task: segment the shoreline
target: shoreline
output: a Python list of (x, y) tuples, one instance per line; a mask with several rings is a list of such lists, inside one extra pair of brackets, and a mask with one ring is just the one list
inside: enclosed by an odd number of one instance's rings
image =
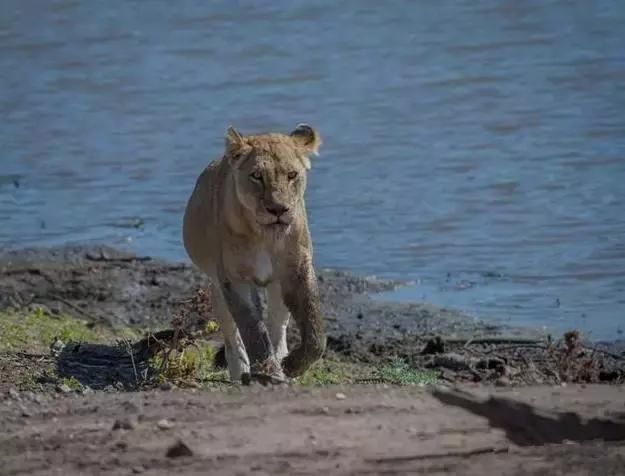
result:
[[(574, 335), (576, 350), (573, 359), (567, 337), (549, 336), (538, 330), (490, 323), (459, 312), (424, 303), (382, 302), (371, 295), (390, 290), (402, 284), (398, 281), (361, 277), (337, 270), (317, 269), (321, 303), (328, 336), (328, 354), (341, 360), (377, 366), (398, 362), (420, 370), (437, 372), (440, 378), (452, 382), (476, 382), (502, 385), (571, 382), (619, 382), (625, 379), (625, 344), (621, 341), (594, 343), (584, 341), (582, 336)], [(208, 284), (204, 275), (189, 264), (165, 261), (104, 246), (71, 245), (55, 247), (0, 251), (0, 312), (38, 307), (50, 315), (65, 315), (112, 328), (125, 326), (143, 332), (155, 332), (169, 327), (175, 311)], [(296, 332), (291, 329), (290, 340), (297, 339)], [(573, 367), (564, 361), (576, 362)], [(200, 320), (208, 316), (196, 316)]]
[[(127, 324), (141, 326), (156, 326), (168, 323), (163, 308), (189, 298), (194, 288), (206, 285), (206, 277), (191, 264), (135, 254), (131, 251), (104, 245), (62, 245), (58, 246), (0, 250), (0, 292), (0, 311), (15, 303), (19, 306), (36, 302), (43, 305), (52, 304), (53, 309), (65, 307), (67, 311), (76, 311), (71, 304), (65, 304), (57, 298), (64, 296), (63, 288), (71, 285), (78, 286), (75, 295), (68, 301), (76, 301), (87, 313), (111, 324)], [(397, 338), (400, 333), (418, 334), (422, 336), (446, 335), (452, 338), (474, 337), (476, 333), (497, 335), (506, 334), (531, 337), (545, 336), (545, 332), (528, 327), (492, 323), (452, 309), (443, 308), (427, 302), (393, 302), (379, 299), (376, 294), (391, 291), (410, 284), (404, 281), (362, 276), (338, 269), (316, 267), (322, 303), (330, 328), (334, 328), (331, 322), (338, 322), (350, 332), (372, 326), (385, 337)], [(80, 273), (89, 268), (98, 267), (112, 278), (108, 284), (96, 276)], [(96, 288), (111, 289), (105, 296), (95, 296), (86, 289), (87, 285)], [(57, 279), (56, 293), (46, 287), (42, 280), (48, 282)], [(148, 309), (154, 314), (150, 317), (139, 315)], [(113, 294), (113, 290), (119, 292), (119, 298)]]
[[(117, 267), (120, 272), (114, 274), (123, 281), (108, 284), (94, 276), (80, 276), (73, 284), (80, 285), (89, 284), (93, 287), (111, 288), (119, 293), (121, 297), (115, 297), (111, 291), (104, 297), (94, 296), (85, 289), (79, 289), (75, 300), (87, 314), (111, 324), (128, 324), (147, 328), (167, 324), (164, 308), (190, 297), (194, 288), (206, 285), (206, 279), (201, 272), (189, 263), (139, 255), (123, 248), (104, 245), (66, 245), (0, 249), (0, 269), (5, 276), (0, 276), (0, 312), (15, 304), (21, 306), (35, 302), (45, 305), (51, 302), (53, 311), (65, 307), (69, 313), (82, 312), (59, 299), (64, 293), (56, 293), (43, 289), (37, 279), (23, 280), (24, 275), (38, 275), (48, 281), (54, 278), (61, 278), (58, 288), (67, 287), (66, 276), (90, 265), (108, 264), (108, 272)], [(325, 267), (316, 267), (322, 303), (330, 329), (353, 332), (373, 326), (382, 337), (398, 338), (402, 334), (415, 334), (423, 337), (444, 336), (454, 339), (507, 335), (513, 337), (546, 338), (549, 332), (530, 326), (517, 326), (498, 323), (424, 301), (393, 301), (381, 299), (379, 294), (410, 286), (411, 282), (358, 275), (349, 271)], [(594, 343), (625, 346), (625, 339), (610, 340), (596, 339)], [(154, 315), (150, 317), (142, 314), (149, 309)], [(138, 282), (132, 282), (131, 278), (138, 278)], [(31, 297), (21, 296), (21, 292), (25, 293)], [(95, 307), (96, 300), (102, 304)], [(18, 293), (11, 297), (11, 291)]]

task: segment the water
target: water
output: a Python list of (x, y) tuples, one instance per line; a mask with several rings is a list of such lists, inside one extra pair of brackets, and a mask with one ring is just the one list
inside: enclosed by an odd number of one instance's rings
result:
[(113, 1), (101, 2), (3, 0), (0, 4), (0, 244), (13, 247), (90, 241), (129, 245), (139, 252), (174, 259), (185, 259), (179, 232), (184, 203), (202, 166), (221, 154), (225, 128), (232, 123), (243, 132), (289, 129), (302, 120), (318, 127), (326, 142), (311, 174), (308, 201), (317, 264), (381, 276), (416, 280), (417, 284), (392, 295), (394, 299), (425, 299), (499, 321), (564, 329), (576, 325), (597, 338), (615, 337), (625, 323), (625, 3), (618, 0), (410, 2), (302, 2), (217, 2)]

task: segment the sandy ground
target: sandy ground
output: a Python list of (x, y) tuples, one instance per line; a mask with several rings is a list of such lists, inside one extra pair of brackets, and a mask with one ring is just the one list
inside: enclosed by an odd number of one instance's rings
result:
[(4, 475), (113, 475), (148, 474), (153, 475), (312, 474), (406, 474), (527, 475), (531, 474), (614, 475), (625, 472), (625, 390), (622, 386), (550, 387), (487, 390), (482, 387), (463, 391), (446, 389), (398, 389), (375, 387), (328, 388), (320, 390), (250, 388), (229, 393), (195, 391), (161, 391), (50, 398), (13, 393), (0, 402), (0, 473)]

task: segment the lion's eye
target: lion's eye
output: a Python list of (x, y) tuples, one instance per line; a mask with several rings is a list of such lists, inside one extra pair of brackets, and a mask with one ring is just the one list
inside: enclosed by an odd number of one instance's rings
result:
[(262, 176), (261, 172), (257, 170), (258, 171), (254, 171), (250, 176), (252, 179), (258, 181), (262, 181)]
[(298, 173), (296, 171), (292, 171), (287, 174), (289, 180), (293, 180), (297, 177)]

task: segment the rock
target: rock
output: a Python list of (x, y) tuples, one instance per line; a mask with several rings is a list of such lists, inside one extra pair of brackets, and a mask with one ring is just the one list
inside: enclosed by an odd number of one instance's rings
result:
[(139, 474), (143, 472), (144, 472), (144, 468), (141, 466), (135, 466), (133, 467), (132, 468), (132, 473), (135, 474)]
[(160, 420), (157, 423), (157, 427), (161, 430), (167, 430), (171, 429), (175, 426), (174, 423), (165, 418)]
[(521, 374), (522, 372), (521, 370), (515, 367), (507, 365), (503, 365), (503, 375), (508, 376), (506, 377), (514, 378)]
[(507, 377), (505, 376), (501, 376), (495, 381), (495, 385), (499, 387), (506, 387), (511, 385), (512, 384), (511, 380)]
[(164, 382), (159, 385), (159, 389), (161, 390), (168, 391), (173, 389), (174, 387), (174, 385), (170, 382)]
[(121, 450), (125, 450), (128, 448), (128, 444), (126, 441), (120, 440), (115, 443), (114, 447)]
[(58, 385), (57, 384), (56, 390), (60, 393), (68, 393), (72, 392), (72, 390), (67, 384), (63, 383)]
[(445, 347), (444, 342), (441, 337), (435, 337), (435, 338), (428, 340), (425, 345), (421, 352), (421, 355), (440, 354), (445, 352)]
[(128, 417), (116, 419), (112, 427), (112, 430), (121, 430), (119, 429), (127, 430), (131, 430), (135, 428), (137, 424), (135, 420)]
[(462, 355), (455, 353), (446, 353), (444, 354), (440, 354), (434, 355), (430, 364), (431, 367), (440, 367), (456, 371), (470, 370), (472, 366), (475, 362), (471, 359)]
[(81, 391), (82, 395), (86, 395), (93, 394), (94, 392), (94, 391), (91, 387), (87, 386), (84, 386)]
[(41, 403), (41, 397), (37, 395), (34, 392), (30, 391), (26, 391), (28, 392), (24, 392), (23, 396), (25, 400), (33, 402), (39, 404)]
[(166, 457), (171, 458), (175, 458), (187, 456), (193, 456), (193, 451), (181, 440), (177, 440), (174, 444), (167, 449), (166, 453)]
[(479, 359), (476, 363), (476, 368), (481, 369), (498, 370), (504, 372), (505, 370), (505, 362), (503, 359), (496, 357), (490, 357), (484, 358)]
[(49, 308), (50, 313), (53, 315), (58, 315), (62, 314), (63, 310), (62, 304), (55, 302), (52, 303), (50, 303)]
[(7, 392), (7, 396), (11, 399), (15, 400), (19, 400), (21, 399), (20, 394), (20, 392), (14, 388), (10, 388)]
[(347, 398), (345, 394), (340, 392), (337, 392), (335, 396), (337, 400), (345, 400)]

